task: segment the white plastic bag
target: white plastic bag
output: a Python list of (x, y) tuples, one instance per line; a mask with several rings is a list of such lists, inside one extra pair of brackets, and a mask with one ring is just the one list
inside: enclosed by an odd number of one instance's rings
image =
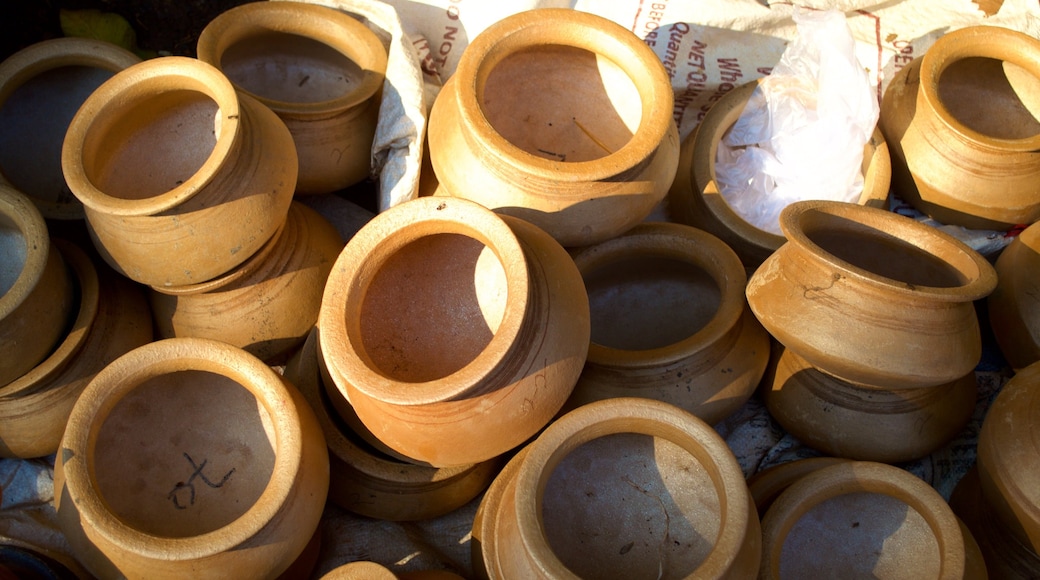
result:
[(879, 106), (867, 74), (855, 56), (854, 40), (842, 12), (798, 10), (793, 13), (799, 34), (786, 49), (770, 75), (762, 79), (738, 120), (720, 142), (716, 162), (716, 179), (722, 196), (736, 213), (760, 229), (780, 234), (778, 218), (783, 208), (796, 201), (806, 199), (824, 199), (855, 202), (862, 192), (863, 180), (861, 169), (863, 150), (877, 123)]

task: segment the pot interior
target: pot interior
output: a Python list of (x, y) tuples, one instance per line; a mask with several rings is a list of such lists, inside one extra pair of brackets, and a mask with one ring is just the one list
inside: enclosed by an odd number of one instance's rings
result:
[(236, 85), (255, 95), (272, 100), (290, 103), (313, 103), (333, 100), (349, 93), (361, 83), (364, 73), (358, 65), (337, 50), (316, 40), (289, 33), (269, 32), (248, 37), (230, 46), (221, 57), (220, 66), (227, 77)]
[(114, 515), (133, 528), (152, 535), (175, 538), (197, 536), (226, 526), (253, 508), (273, 475), (276, 441), (271, 418), (248, 389), (227, 377), (206, 371), (186, 370), (158, 376), (145, 381), (117, 402), (98, 429), (92, 465), (96, 489)]
[(556, 555), (566, 567), (582, 578), (627, 579), (686, 578), (711, 554), (719, 532), (720, 513), (724, 505), (706, 469), (685, 449), (663, 438), (633, 433), (616, 433), (594, 439), (576, 448), (563, 458), (550, 475), (544, 491), (541, 513), (548, 542)]
[(939, 97), (943, 105), (954, 118), (965, 126), (981, 134), (1000, 139), (1025, 139), (1040, 135), (1040, 79), (1013, 63), (985, 57), (969, 57), (953, 62), (942, 71), (937, 86)]
[(28, 79), (10, 94), (0, 107), (0, 127), (5, 128), (0, 134), (0, 171), (15, 188), (35, 198), (55, 203), (68, 203), (75, 200), (65, 182), (61, 164), (61, 152), (64, 138), (72, 118), (89, 95), (115, 73), (109, 70), (86, 66), (64, 66), (45, 71)]
[(27, 260), (27, 246), (24, 233), (8, 216), (0, 215), (0, 299), (12, 289), (25, 267)]
[(681, 341), (695, 334), (711, 321), (720, 308), (721, 292), (717, 283), (707, 272), (693, 264), (665, 257), (648, 255), (627, 257), (609, 262), (583, 274), (590, 301), (592, 341), (600, 345), (621, 350), (646, 350), (664, 347)]
[(811, 210), (801, 215), (801, 226), (807, 238), (826, 252), (854, 266), (883, 277), (913, 286), (922, 286), (938, 288), (954, 288), (964, 285), (973, 276), (978, 276), (978, 269), (972, 258), (950, 243), (935, 248), (937, 253), (933, 253), (894, 234), (842, 216)]
[(559, 45), (546, 45), (521, 50), (507, 56), (490, 71), (479, 99), (485, 118), (503, 138), (528, 153), (554, 161), (575, 162), (595, 160), (615, 152), (628, 143), (641, 122), (642, 105), (638, 89), (627, 74), (612, 61), (587, 50)]
[(478, 356), (488, 345), (503, 319), (507, 302), (507, 281), (503, 266), (493, 251), (478, 240), (464, 235), (440, 233), (421, 237), (407, 244), (388, 257), (373, 277), (364, 296), (359, 317), (362, 347), (377, 371), (394, 380), (405, 382), (425, 382), (445, 377), (459, 370)]
[(860, 492), (840, 495), (817, 504), (794, 523), (781, 548), (780, 578), (891, 578), (896, 579), (937, 578), (941, 576), (940, 548), (933, 531), (919, 512), (901, 500), (884, 494)]
[(193, 176), (209, 158), (220, 135), (221, 113), (217, 103), (206, 95), (195, 91), (175, 89), (144, 97), (128, 104), (123, 111), (113, 111), (112, 118), (108, 123), (94, 123), (88, 131), (84, 148), (84, 166), (88, 179), (100, 190), (112, 197), (130, 200), (146, 199), (157, 196), (177, 187)]

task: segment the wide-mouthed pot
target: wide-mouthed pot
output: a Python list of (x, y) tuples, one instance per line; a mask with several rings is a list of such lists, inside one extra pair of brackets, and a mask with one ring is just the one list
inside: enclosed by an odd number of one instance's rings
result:
[(1040, 225), (1034, 224), (1026, 228), (1003, 249), (994, 264), (998, 276), (997, 285), (986, 301), (989, 322), (999, 349), (1012, 368), (1020, 370), (1040, 360)]

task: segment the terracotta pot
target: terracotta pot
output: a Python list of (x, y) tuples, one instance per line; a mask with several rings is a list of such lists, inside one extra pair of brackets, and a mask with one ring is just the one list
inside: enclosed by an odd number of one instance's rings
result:
[(924, 54), (899, 71), (892, 79), (881, 103), (880, 125), (891, 147), (894, 191), (921, 211), (940, 222), (979, 229), (1007, 229), (1017, 224), (1031, 224), (1040, 218), (1040, 40), (1004, 27), (972, 26), (951, 32), (939, 38)]
[(957, 519), (943, 498), (932, 488), (915, 476), (894, 466), (871, 462), (846, 462), (822, 468), (801, 478), (779, 495), (762, 519), (762, 563), (758, 578), (867, 577), (894, 578), (963, 578), (965, 573), (965, 542)]
[(473, 567), (486, 578), (626, 578), (649, 577), (688, 578), (749, 578), (756, 573), (760, 547), (759, 521), (738, 464), (723, 440), (709, 425), (673, 405), (648, 399), (616, 398), (588, 404), (558, 419), (510, 461), (483, 498), (473, 524)]
[(999, 393), (989, 408), (979, 434), (977, 463), (982, 492), (992, 509), (1012, 535), (1034, 552), (1040, 552), (1040, 443), (1036, 434), (1037, 413), (1040, 413), (1040, 396), (1037, 389), (1040, 384), (1040, 363), (1034, 363), (1015, 374)]
[(959, 482), (951, 495), (949, 504), (954, 511), (965, 523), (978, 543), (989, 577), (996, 579), (1017, 580), (1028, 580), (1040, 577), (1040, 555), (1017, 539), (994, 513), (981, 491), (977, 467), (975, 465)]
[(674, 404), (715, 425), (749, 400), (765, 371), (770, 349), (770, 338), (748, 309), (744, 293), (747, 277), (738, 257), (721, 240), (705, 232), (684, 225), (667, 223), (642, 223), (618, 237), (571, 253), (589, 293), (592, 319), (592, 339), (586, 364), (565, 409), (605, 398), (623, 396), (652, 398)]
[(115, 73), (139, 62), (140, 57), (114, 44), (86, 38), (65, 37), (46, 40), (29, 46), (12, 55), (0, 63), (0, 124), (4, 129), (0, 134), (0, 183), (10, 184), (29, 197), (46, 219), (84, 219), (83, 206), (72, 194), (65, 182), (61, 166), (61, 149), (70, 121), (87, 96)]
[(497, 460), (451, 468), (436, 468), (405, 463), (383, 454), (366, 444), (338, 415), (324, 384), (320, 367), (317, 332), (310, 334), (300, 350), (286, 366), (285, 377), (299, 388), (314, 411), (325, 435), (330, 457), (330, 478), (329, 499), (344, 509), (368, 517), (392, 521), (415, 521), (436, 518), (460, 508), (488, 488), (501, 466)]
[(329, 273), (344, 244), (335, 227), (315, 211), (299, 203), (292, 203), (284, 227), (256, 254), (226, 275), (210, 281), (187, 286), (153, 287), (149, 295), (159, 337), (194, 337), (215, 339), (240, 347), (270, 364), (284, 362), (293, 351), (298, 349), (317, 320), (321, 299)]
[(131, 350), (152, 341), (152, 321), (145, 297), (137, 286), (106, 268), (98, 272), (88, 256), (71, 244), (57, 238), (54, 242), (75, 274), (79, 302), (71, 328), (58, 346), (45, 360), (17, 379), (0, 389), (0, 456), (26, 458), (44, 457), (57, 451), (69, 417), (76, 400), (95, 375), (109, 363)]
[(60, 253), (52, 246), (47, 226), (42, 216), (29, 198), (8, 186), (0, 185), (0, 387), (20, 377), (46, 358), (60, 341), (74, 315), (74, 282)]
[(55, 465), (55, 500), (60, 526), (78, 559), (97, 577), (172, 578), (278, 577), (302, 553), (319, 524), (328, 486), (328, 459), (320, 427), (302, 395), (257, 358), (231, 345), (204, 339), (167, 339), (137, 348), (105, 367), (87, 387), (73, 409)]
[(319, 580), (398, 580), (397, 576), (386, 567), (378, 563), (370, 561), (354, 561), (336, 567), (321, 576)]
[(675, 175), (679, 150), (678, 133), (672, 118), (672, 89), (658, 57), (633, 33), (602, 17), (570, 9), (536, 9), (509, 16), (488, 27), (467, 46), (455, 71), (431, 108), (429, 124), (430, 157), (441, 188), (450, 196), (463, 197), (538, 225), (565, 246), (582, 246), (613, 238), (643, 220), (664, 197)]
[(297, 160), (291, 136), (279, 118), (252, 97), (236, 93), (230, 82), (214, 67), (187, 57), (163, 57), (140, 63), (116, 74), (90, 95), (71, 122), (63, 148), (62, 167), (71, 190), (84, 205), (91, 236), (102, 257), (117, 270), (136, 281), (153, 286), (182, 286), (214, 279), (244, 262), (271, 238), (285, 220), (297, 175)]
[(888, 211), (847, 203), (805, 200), (788, 206), (781, 215), (781, 226), (788, 241), (758, 268), (749, 280), (746, 292), (751, 310), (773, 336), (818, 369), (851, 382), (878, 388), (907, 389), (936, 386), (960, 379), (973, 370), (981, 356), (981, 336), (973, 301), (987, 296), (996, 285), (996, 272), (986, 259), (953, 236), (912, 219)]
[(761, 386), (762, 397), (771, 416), (788, 432), (811, 447), (831, 455), (853, 459), (895, 463), (924, 457), (947, 444), (967, 425), (975, 408), (977, 393), (976, 375), (972, 371), (957, 380), (936, 387), (900, 389), (895, 388), (877, 389), (849, 383), (815, 368), (793, 351), (779, 345)]
[(1004, 248), (995, 262), (995, 267), (998, 277), (997, 285), (987, 299), (988, 317), (993, 334), (1001, 352), (1013, 369), (1020, 370), (1040, 360), (1040, 273), (1040, 225), (1033, 225), (1025, 229)]
[[(669, 209), (675, 220), (707, 231), (719, 237), (732, 247), (747, 267), (754, 269), (785, 242), (785, 237), (754, 226), (734, 210), (721, 195), (717, 184), (715, 167), (719, 143), (741, 115), (750, 97), (760, 81), (754, 81), (740, 86), (727, 93), (713, 105), (695, 130), (682, 142), (678, 170), (668, 196)], [(891, 179), (891, 163), (887, 144), (880, 130), (876, 128), (871, 138), (865, 145), (862, 167), (864, 186), (857, 204), (886, 209)]]
[(428, 196), (404, 203), (376, 216), (351, 239), (337, 261), (327, 285), (319, 318), (320, 348), (334, 385), (352, 406), (369, 431), (386, 446), (411, 459), (439, 468), (483, 462), (515, 448), (548, 424), (571, 393), (588, 354), (590, 331), (588, 298), (578, 270), (565, 250), (542, 230), (514, 217), (500, 216), (468, 200)]
[(254, 97), (277, 113), (291, 131), (299, 157), (299, 172), (296, 189), (297, 194), (327, 193), (342, 189), (368, 178), (371, 172), (371, 151), (378, 118), (379, 102), (387, 64), (387, 52), (378, 37), (361, 22), (343, 12), (322, 6), (295, 2), (253, 2), (229, 9), (216, 17), (200, 32), (197, 48), (198, 58), (220, 69), (240, 91)]

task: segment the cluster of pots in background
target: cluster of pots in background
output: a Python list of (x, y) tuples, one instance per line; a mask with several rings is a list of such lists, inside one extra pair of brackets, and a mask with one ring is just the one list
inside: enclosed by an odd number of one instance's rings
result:
[[(960, 91), (992, 100), (994, 64), (1004, 63), (1009, 94), (1025, 101), (1022, 126), (1035, 119), (1038, 40), (996, 29), (953, 31), (900, 74), (883, 100), (880, 128), (864, 148), (865, 189), (859, 203), (799, 202), (782, 214), (783, 237), (756, 231), (727, 209), (713, 184), (713, 155), (754, 83), (720, 100), (694, 134), (680, 144), (668, 77), (654, 54), (631, 32), (603, 18), (569, 9), (540, 9), (507, 17), (474, 38), (429, 113), (430, 193), (381, 212), (348, 239), (300, 198), (341, 190), (365, 178), (387, 56), (379, 38), (351, 16), (319, 5), (258, 1), (221, 14), (199, 36), (199, 58), (99, 59), (109, 49), (93, 42), (88, 59), (23, 66), (28, 50), (0, 65), (0, 111), (32, 101), (19, 87), (71, 67), (102, 68), (54, 120), (63, 145), (40, 157), (53, 166), (19, 173), (0, 155), (0, 251), (0, 453), (32, 458), (54, 453), (58, 521), (78, 557), (93, 575), (138, 577), (309, 574), (326, 498), (359, 515), (396, 521), (437, 518), (484, 494), (473, 525), (473, 567), (489, 578), (590, 576), (775, 577), (847, 570), (914, 570), (939, 577), (984, 577), (989, 570), (1034, 571), (1040, 521), (1031, 464), (1037, 459), (1028, 431), (1036, 348), (1013, 350), (1040, 332), (1032, 306), (1035, 232), (1028, 227), (994, 266), (951, 235), (884, 209), (890, 187), (938, 219), (969, 226), (1030, 224), (1038, 217), (1002, 193), (1038, 198), (1036, 131), (1008, 136), (966, 114)], [(998, 340), (1019, 373), (995, 406), (1010, 418), (982, 429), (977, 490), (966, 488), (962, 525), (939, 493), (891, 463), (922, 457), (948, 443), (974, 410), (981, 335), (974, 303), (996, 290), (990, 300)], [(835, 459), (745, 479), (735, 457), (712, 427), (749, 401), (757, 389), (783, 428)], [(798, 546), (861, 524), (864, 540), (806, 558)], [(997, 542), (976, 542), (971, 531), (998, 521), (1024, 550), (1008, 565)], [(48, 232), (48, 225), (83, 217), (95, 256)], [(981, 193), (986, 183), (998, 191), (978, 206), (950, 201), (957, 192)], [(680, 223), (644, 221), (666, 200)], [(80, 45), (62, 40), (31, 48), (49, 53)], [(1029, 403), (999, 405), (1016, 395)]]

